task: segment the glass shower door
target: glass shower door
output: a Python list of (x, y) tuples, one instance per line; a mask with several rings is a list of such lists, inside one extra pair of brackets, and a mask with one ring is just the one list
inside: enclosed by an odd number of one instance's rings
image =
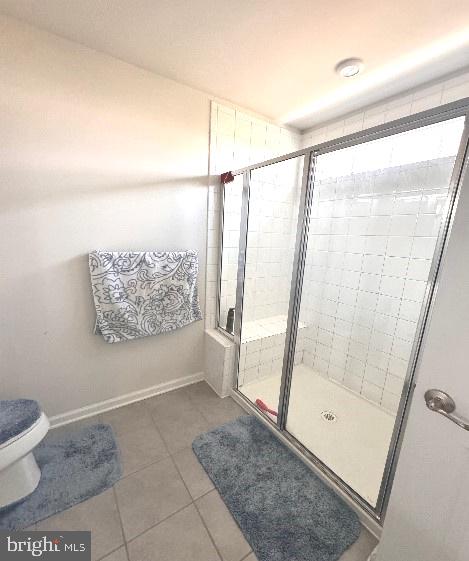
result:
[[(252, 170), (250, 176), (244, 272), (244, 288), (238, 374), (238, 390), (253, 403), (259, 400), (271, 411), (276, 411), (279, 398), (286, 334), (287, 320), (296, 236), (296, 228), (302, 180), (304, 156), (293, 158)], [(275, 422), (276, 415), (268, 412), (261, 406), (261, 410)]]
[(432, 260), (436, 251), (438, 235), (447, 216), (452, 172), (464, 125), (464, 118), (455, 118), (316, 156), (309, 232), (303, 266), (301, 304), (294, 317), (297, 328), (295, 355), (302, 358), (289, 366), (291, 374), (286, 430), (329, 469), (374, 508), (377, 504), (398, 410), (412, 367), (413, 346), (419, 335), (419, 317), (427, 299)]
[(232, 335), (234, 332), (234, 314), (236, 302), (237, 275), (238, 267), (239, 245), (241, 216), (243, 181), (243, 175), (234, 176), (233, 182), (223, 185), (223, 217), (222, 238), (221, 243), (222, 247), (219, 280), (219, 302), (218, 323), (219, 327)]

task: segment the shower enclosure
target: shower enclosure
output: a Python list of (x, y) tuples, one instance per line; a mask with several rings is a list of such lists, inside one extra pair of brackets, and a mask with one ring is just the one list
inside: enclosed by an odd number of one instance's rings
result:
[(459, 184), (464, 168), (468, 139), (467, 116), (469, 100), (461, 101), (235, 171), (235, 181), (224, 185), (222, 254), (220, 262), (219, 327), (232, 334), (237, 346), (237, 392), (295, 447), (378, 521), (384, 514), (427, 317), (436, 287), (438, 270), (456, 204)]

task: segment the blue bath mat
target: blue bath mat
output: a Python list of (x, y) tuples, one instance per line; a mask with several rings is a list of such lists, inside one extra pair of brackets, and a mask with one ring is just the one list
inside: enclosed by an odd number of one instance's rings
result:
[(55, 435), (51, 431), (34, 451), (37, 462), (41, 470), (41, 479), (35, 491), (22, 501), (11, 506), (0, 509), (0, 529), (12, 530), (25, 528), (98, 494), (112, 486), (121, 477), (121, 469), (118, 448), (110, 425), (98, 424), (68, 433)]
[(356, 541), (361, 531), (361, 526), (356, 514), (299, 459), (278, 440), (262, 423), (252, 416), (244, 416), (197, 437), (193, 443), (193, 450), (237, 522), (259, 561), (336, 561), (350, 545)]

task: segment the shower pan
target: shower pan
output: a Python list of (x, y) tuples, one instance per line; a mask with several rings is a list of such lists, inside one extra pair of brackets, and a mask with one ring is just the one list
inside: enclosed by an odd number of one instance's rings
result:
[(234, 171), (235, 181), (223, 186), (224, 195), (219, 297), (219, 327), (231, 333), (237, 346), (237, 395), (287, 439), (289, 444), (317, 466), (321, 472), (379, 522), (384, 516), (425, 329), (437, 283), (438, 271), (457, 201), (458, 189), (465, 166), (468, 137), (468, 99)]

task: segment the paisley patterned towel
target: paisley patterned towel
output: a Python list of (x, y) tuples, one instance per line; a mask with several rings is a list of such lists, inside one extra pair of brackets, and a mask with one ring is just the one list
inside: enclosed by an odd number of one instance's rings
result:
[(176, 252), (117, 252), (95, 251), (89, 254), (89, 263), (94, 301), (97, 314), (95, 332), (102, 334), (106, 342), (113, 343), (171, 331), (202, 319), (197, 292), (198, 256), (195, 250)]

